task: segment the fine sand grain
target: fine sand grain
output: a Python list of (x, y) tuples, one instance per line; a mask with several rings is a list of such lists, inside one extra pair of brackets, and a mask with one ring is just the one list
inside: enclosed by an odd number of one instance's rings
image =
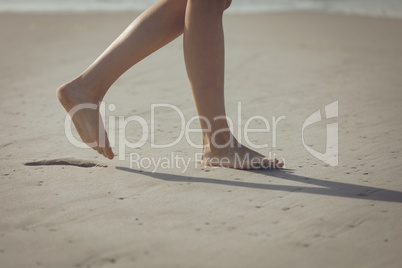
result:
[[(152, 148), (150, 137), (144, 146), (119, 150), (119, 117), (140, 116), (150, 123), (151, 104), (168, 103), (178, 107), (188, 119), (196, 115), (182, 57), (182, 42), (180, 38), (137, 65), (119, 79), (105, 98), (106, 106), (114, 103), (116, 110), (106, 109), (106, 125), (116, 142), (115, 153), (122, 153), (127, 159), (109, 161), (90, 149), (79, 149), (68, 141), (64, 133), (65, 112), (56, 99), (55, 89), (74, 77), (87, 67), (138, 14), (114, 14), (0, 15), (0, 113), (0, 267), (310, 267), (400, 267), (402, 260), (402, 169), (401, 165), (402, 139), (402, 20), (396, 20), (310, 13), (295, 13), (248, 15), (229, 15), (225, 17), (226, 55), (226, 96), (227, 110), (234, 123), (234, 134), (245, 142), (244, 133), (238, 133), (238, 124), (244, 127), (250, 117), (257, 115), (266, 117), (271, 127), (270, 133), (249, 133), (249, 141), (258, 145), (268, 143), (269, 147), (258, 149), (261, 153), (275, 155), (286, 160), (286, 170), (242, 171), (232, 169), (201, 167), (194, 155), (200, 151), (190, 145), (184, 138), (172, 148)], [(326, 145), (326, 124), (339, 123), (339, 165), (332, 167), (310, 155), (301, 142), (303, 121), (320, 108), (323, 120), (305, 129), (305, 144), (323, 153)], [(159, 107), (155, 112), (154, 139), (159, 145), (173, 142), (180, 132), (180, 117), (173, 109)], [(181, 162), (174, 166), (155, 167), (139, 159), (180, 159), (191, 159), (186, 170)], [(127, 139), (134, 143), (141, 138), (141, 125), (134, 122), (124, 128)], [(338, 101), (338, 118), (325, 119), (324, 106)], [(193, 143), (200, 144), (199, 132), (189, 135)], [(255, 120), (249, 126), (263, 128), (262, 121)], [(273, 135), (273, 120), (282, 117)]]

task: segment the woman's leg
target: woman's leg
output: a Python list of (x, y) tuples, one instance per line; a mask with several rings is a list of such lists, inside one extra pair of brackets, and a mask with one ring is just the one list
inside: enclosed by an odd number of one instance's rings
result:
[(80, 104), (95, 104), (98, 109), (81, 109), (72, 116), (72, 120), (82, 140), (91, 147), (108, 158), (113, 159), (114, 155), (110, 147), (106, 132), (101, 118), (99, 112), (99, 104), (110, 87), (122, 74), (135, 64), (152, 53), (176, 38), (183, 33), (184, 23), (184, 18), (187, 0), (160, 0), (137, 18), (106, 50), (90, 67), (74, 80), (60, 87), (57, 91), (57, 95), (64, 108), (73, 115), (72, 109)]
[(214, 120), (218, 117), (225, 117), (224, 86), (224, 39), (222, 21), (223, 12), (228, 3), (227, 0), (188, 0), (185, 17), (184, 40), (184, 53), (186, 66), (198, 114), (198, 115), (205, 119), (200, 119), (200, 124), (203, 131), (202, 138), (204, 147), (202, 163), (208, 165), (217, 165), (244, 169), (255, 168), (262, 166), (281, 167), (283, 164), (274, 159), (272, 160), (264, 158), (264, 156), (238, 143), (230, 131), (226, 119)]

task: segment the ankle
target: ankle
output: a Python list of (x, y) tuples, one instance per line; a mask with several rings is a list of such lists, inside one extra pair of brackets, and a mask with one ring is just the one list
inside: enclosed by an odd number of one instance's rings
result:
[(203, 133), (203, 142), (204, 148), (203, 152), (206, 153), (213, 153), (219, 151), (223, 149), (233, 148), (237, 146), (238, 142), (230, 131), (230, 130), (220, 130), (213, 132)]

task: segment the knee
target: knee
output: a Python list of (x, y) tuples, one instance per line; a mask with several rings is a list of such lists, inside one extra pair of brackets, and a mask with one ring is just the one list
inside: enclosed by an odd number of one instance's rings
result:
[(212, 11), (218, 12), (222, 12), (228, 8), (231, 4), (232, 0), (188, 0), (188, 3), (192, 5), (196, 6), (202, 9)]
[(166, 2), (172, 9), (182, 11), (184, 10), (185, 11), (188, 0), (165, 0), (165, 4)]

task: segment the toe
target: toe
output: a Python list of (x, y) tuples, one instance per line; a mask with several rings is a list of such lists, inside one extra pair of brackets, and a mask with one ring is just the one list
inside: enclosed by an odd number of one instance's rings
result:
[(111, 148), (109, 147), (105, 147), (104, 149), (104, 153), (105, 157), (110, 158), (108, 159), (112, 159), (114, 158), (114, 154)]
[(101, 147), (96, 147), (97, 152), (102, 155), (103, 155), (103, 151)]
[(276, 159), (268, 158), (264, 158), (263, 165), (262, 167), (265, 168), (271, 168), (269, 169), (275, 168), (279, 168), (283, 166), (283, 163)]
[(261, 167), (266, 169), (267, 168), (272, 168), (273, 164), (271, 159), (267, 158), (263, 158), (262, 161)]
[(259, 169), (263, 167), (264, 163), (264, 159), (259, 157), (255, 157), (257, 158), (253, 158), (247, 166), (243, 167), (243, 169)]
[(279, 162), (275, 165), (279, 168), (282, 168), (284, 166), (284, 162)]

